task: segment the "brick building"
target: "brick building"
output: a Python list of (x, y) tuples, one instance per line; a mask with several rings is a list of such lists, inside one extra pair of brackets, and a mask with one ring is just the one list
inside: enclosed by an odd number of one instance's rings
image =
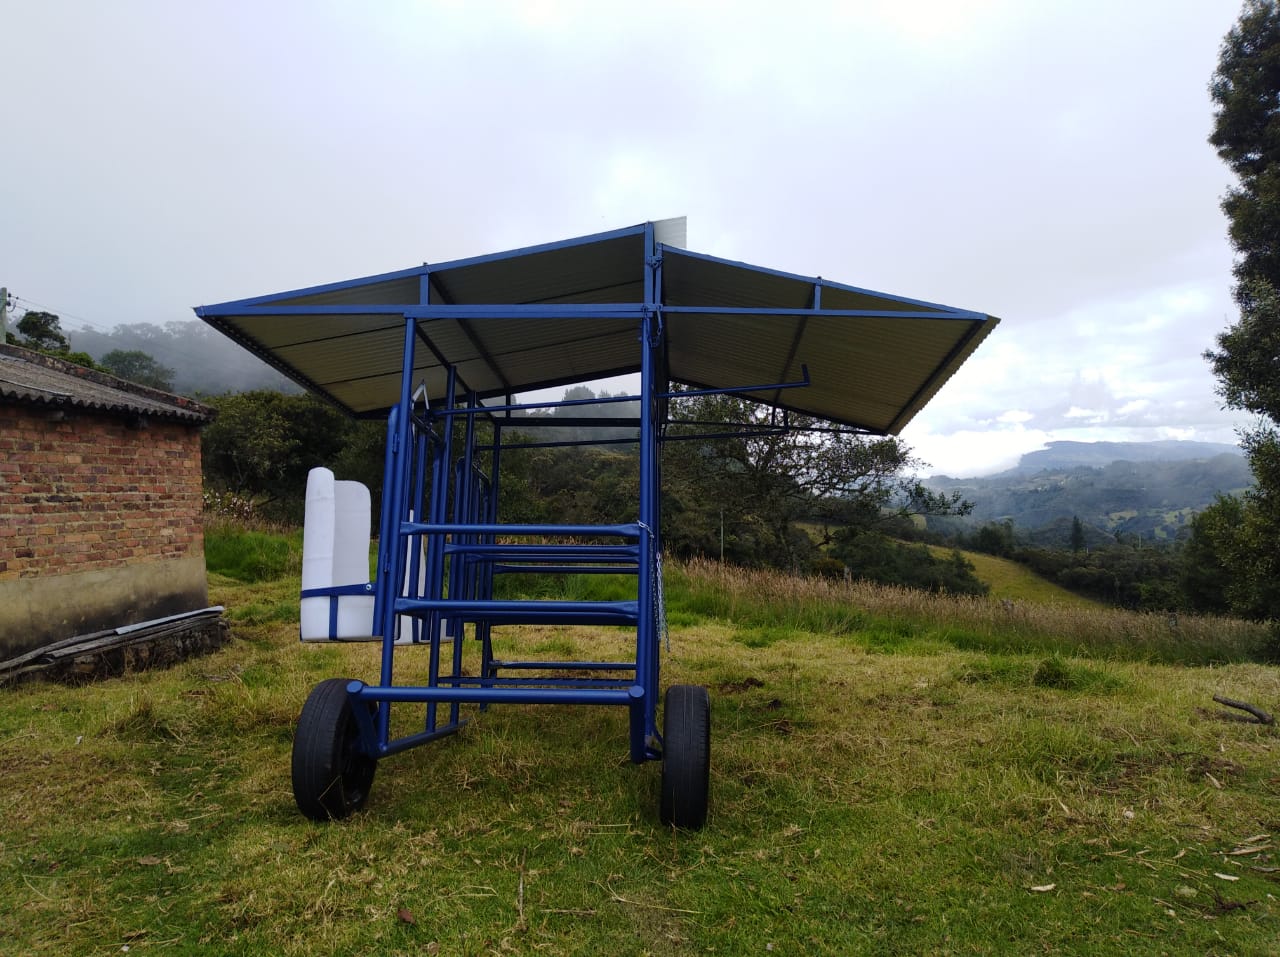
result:
[(66, 637), (203, 608), (208, 602), (203, 546), (200, 429), (214, 413), (200, 404), (20, 348), (0, 344), (0, 660)]

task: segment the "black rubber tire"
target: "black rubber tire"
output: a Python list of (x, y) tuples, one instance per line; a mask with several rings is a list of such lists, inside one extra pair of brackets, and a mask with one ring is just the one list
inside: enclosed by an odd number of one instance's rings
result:
[(359, 734), (354, 711), (347, 689), (350, 679), (336, 678), (320, 682), (311, 692), (301, 711), (294, 738), (292, 753), (292, 783), (296, 802), (301, 812), (313, 821), (341, 820), (363, 807), (367, 800), (378, 761), (359, 751)]
[(665, 825), (691, 830), (700, 829), (706, 823), (709, 800), (710, 748), (710, 701), (707, 689), (701, 686), (672, 685), (666, 693), (663, 718), (663, 760), (660, 811), (660, 820)]

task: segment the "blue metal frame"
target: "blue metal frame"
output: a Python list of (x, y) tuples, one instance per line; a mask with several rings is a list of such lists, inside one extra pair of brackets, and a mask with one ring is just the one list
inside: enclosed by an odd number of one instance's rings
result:
[[(643, 298), (639, 303), (586, 306), (535, 305), (482, 307), (442, 306), (399, 307), (404, 323), (400, 399), (388, 417), (375, 597), (375, 633), (382, 638), (381, 672), (377, 683), (351, 682), (348, 694), (377, 708), (354, 708), (363, 750), (373, 757), (387, 756), (458, 731), (465, 723), (460, 706), (517, 703), (617, 706), (629, 709), (629, 755), (634, 763), (662, 758), (662, 742), (658, 724), (662, 606), (659, 455), (669, 399), (694, 394), (806, 387), (807, 369), (802, 381), (671, 393), (666, 380), (661, 247), (655, 243), (652, 223), (644, 225)], [(419, 323), (442, 315), (484, 318), (576, 315), (635, 321), (641, 382), (639, 394), (604, 401), (639, 401), (638, 444), (639, 498), (635, 515), (615, 524), (506, 524), (497, 509), (503, 451), (577, 442), (503, 443), (504, 432), (545, 423), (510, 418), (510, 413), (537, 407), (589, 405), (602, 400), (481, 406), (475, 393), (460, 394), (456, 368), (449, 366), (446, 393), (427, 400), (414, 385), (415, 357), (420, 344)], [(511, 661), (495, 658), (490, 635), (494, 626), (533, 623), (619, 625), (635, 628), (635, 658), (630, 661)], [(529, 573), (615, 575), (635, 579), (635, 599), (613, 601), (513, 600), (494, 597), (497, 576)], [(395, 683), (396, 641), (407, 623), (415, 643), (429, 646), (426, 683), (407, 687)], [(390, 707), (406, 703), (426, 705), (422, 730), (394, 739), (391, 734)], [(463, 646), (468, 637), (479, 643), (479, 668), (465, 672)], [(242, 308), (282, 313), (282, 308), (255, 305)]]

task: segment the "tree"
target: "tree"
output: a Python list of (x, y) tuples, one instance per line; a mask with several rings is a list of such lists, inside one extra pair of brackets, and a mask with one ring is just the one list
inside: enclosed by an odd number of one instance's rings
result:
[[(910, 474), (917, 463), (907, 446), (894, 437), (878, 437), (831, 429), (817, 419), (792, 413), (784, 426), (780, 412), (730, 394), (679, 398), (663, 451), (664, 537), (668, 547), (681, 554), (719, 554), (722, 521), (726, 559), (740, 563), (795, 567), (807, 564), (817, 550), (808, 535), (796, 534), (797, 522), (808, 521), (820, 526), (826, 539), (829, 528), (855, 525), (867, 529), (883, 524), (887, 516), (965, 511), (958, 494), (948, 497), (928, 490)], [(731, 437), (703, 439), (696, 436), (727, 434)]]
[(370, 484), (377, 508), (381, 470), (381, 445), (374, 436), (381, 434), (381, 424), (354, 421), (333, 407), (309, 395), (288, 395), (264, 390), (217, 397), (209, 401), (219, 413), (202, 434), (202, 459), (206, 487), (251, 498), (266, 517), (284, 521), (301, 521), (307, 472), (317, 465), (331, 466), (340, 478), (352, 478)]
[(1229, 233), (1238, 255), (1234, 271), (1239, 282), (1237, 298), (1249, 298), (1248, 280), (1260, 278), (1274, 285), (1280, 274), (1280, 135), (1280, 104), (1276, 101), (1280, 85), (1280, 11), (1275, 0), (1246, 0), (1239, 19), (1223, 40), (1217, 69), (1210, 82), (1210, 94), (1216, 106), (1214, 129), (1208, 139), (1239, 180), (1239, 185), (1229, 190), (1222, 205), (1230, 223)]
[(917, 589), (963, 595), (986, 595), (990, 589), (976, 577), (974, 566), (956, 549), (945, 558), (935, 556), (926, 545), (903, 545), (874, 530), (865, 530), (854, 527), (842, 529), (835, 533), (832, 554), (846, 566), (857, 579)]
[(1197, 613), (1226, 614), (1239, 602), (1239, 595), (1231, 595), (1232, 587), (1238, 584), (1237, 578), (1228, 570), (1228, 564), (1234, 564), (1239, 546), (1239, 531), (1243, 522), (1244, 502), (1238, 497), (1220, 496), (1214, 504), (1196, 515), (1192, 520), (1190, 536), (1181, 554), (1180, 589), (1187, 608)]
[(22, 341), (17, 339), (17, 344), (35, 350), (64, 353), (69, 351), (69, 343), (60, 326), (60, 317), (53, 313), (41, 311), (28, 311), (14, 326), (23, 337)]
[(1229, 190), (1221, 205), (1230, 222), (1230, 236), (1237, 253), (1235, 297), (1241, 312), (1238, 322), (1217, 337), (1218, 350), (1205, 352), (1219, 380), (1219, 392), (1228, 406), (1260, 415), (1260, 424), (1245, 434), (1243, 443), (1257, 485), (1245, 495), (1238, 525), (1232, 531), (1232, 546), (1214, 549), (1237, 584), (1227, 594), (1232, 610), (1264, 617), (1280, 618), (1280, 556), (1280, 365), (1280, 204), (1280, 4), (1275, 0), (1247, 0), (1239, 19), (1225, 37), (1209, 90), (1217, 108), (1210, 141), (1238, 179), (1238, 185)]
[(161, 364), (145, 352), (138, 350), (121, 350), (117, 349), (104, 354), (99, 363), (101, 368), (121, 378), (170, 393), (173, 389), (173, 370)]
[(1011, 557), (1015, 551), (1016, 543), (1012, 521), (1007, 519), (1000, 523), (986, 523), (975, 534), (970, 546), (975, 550), (1000, 557)]
[(1073, 516), (1070, 541), (1070, 547), (1074, 554), (1084, 550), (1086, 544), (1084, 528), (1078, 516)]

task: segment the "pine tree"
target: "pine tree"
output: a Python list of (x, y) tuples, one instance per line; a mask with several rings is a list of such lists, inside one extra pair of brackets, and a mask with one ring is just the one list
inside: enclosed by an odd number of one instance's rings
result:
[(1240, 307), (1240, 319), (1217, 339), (1218, 350), (1206, 353), (1219, 380), (1219, 393), (1229, 407), (1259, 414), (1261, 423), (1242, 438), (1257, 485), (1244, 498), (1241, 522), (1226, 529), (1232, 541), (1220, 543), (1220, 560), (1234, 576), (1247, 584), (1248, 600), (1232, 600), (1234, 609), (1280, 619), (1280, 438), (1280, 229), (1280, 6), (1276, 0), (1247, 0), (1239, 19), (1224, 39), (1209, 90), (1217, 108), (1210, 142), (1238, 178), (1238, 185), (1229, 190), (1221, 205), (1230, 222), (1229, 234), (1237, 253), (1235, 297)]

